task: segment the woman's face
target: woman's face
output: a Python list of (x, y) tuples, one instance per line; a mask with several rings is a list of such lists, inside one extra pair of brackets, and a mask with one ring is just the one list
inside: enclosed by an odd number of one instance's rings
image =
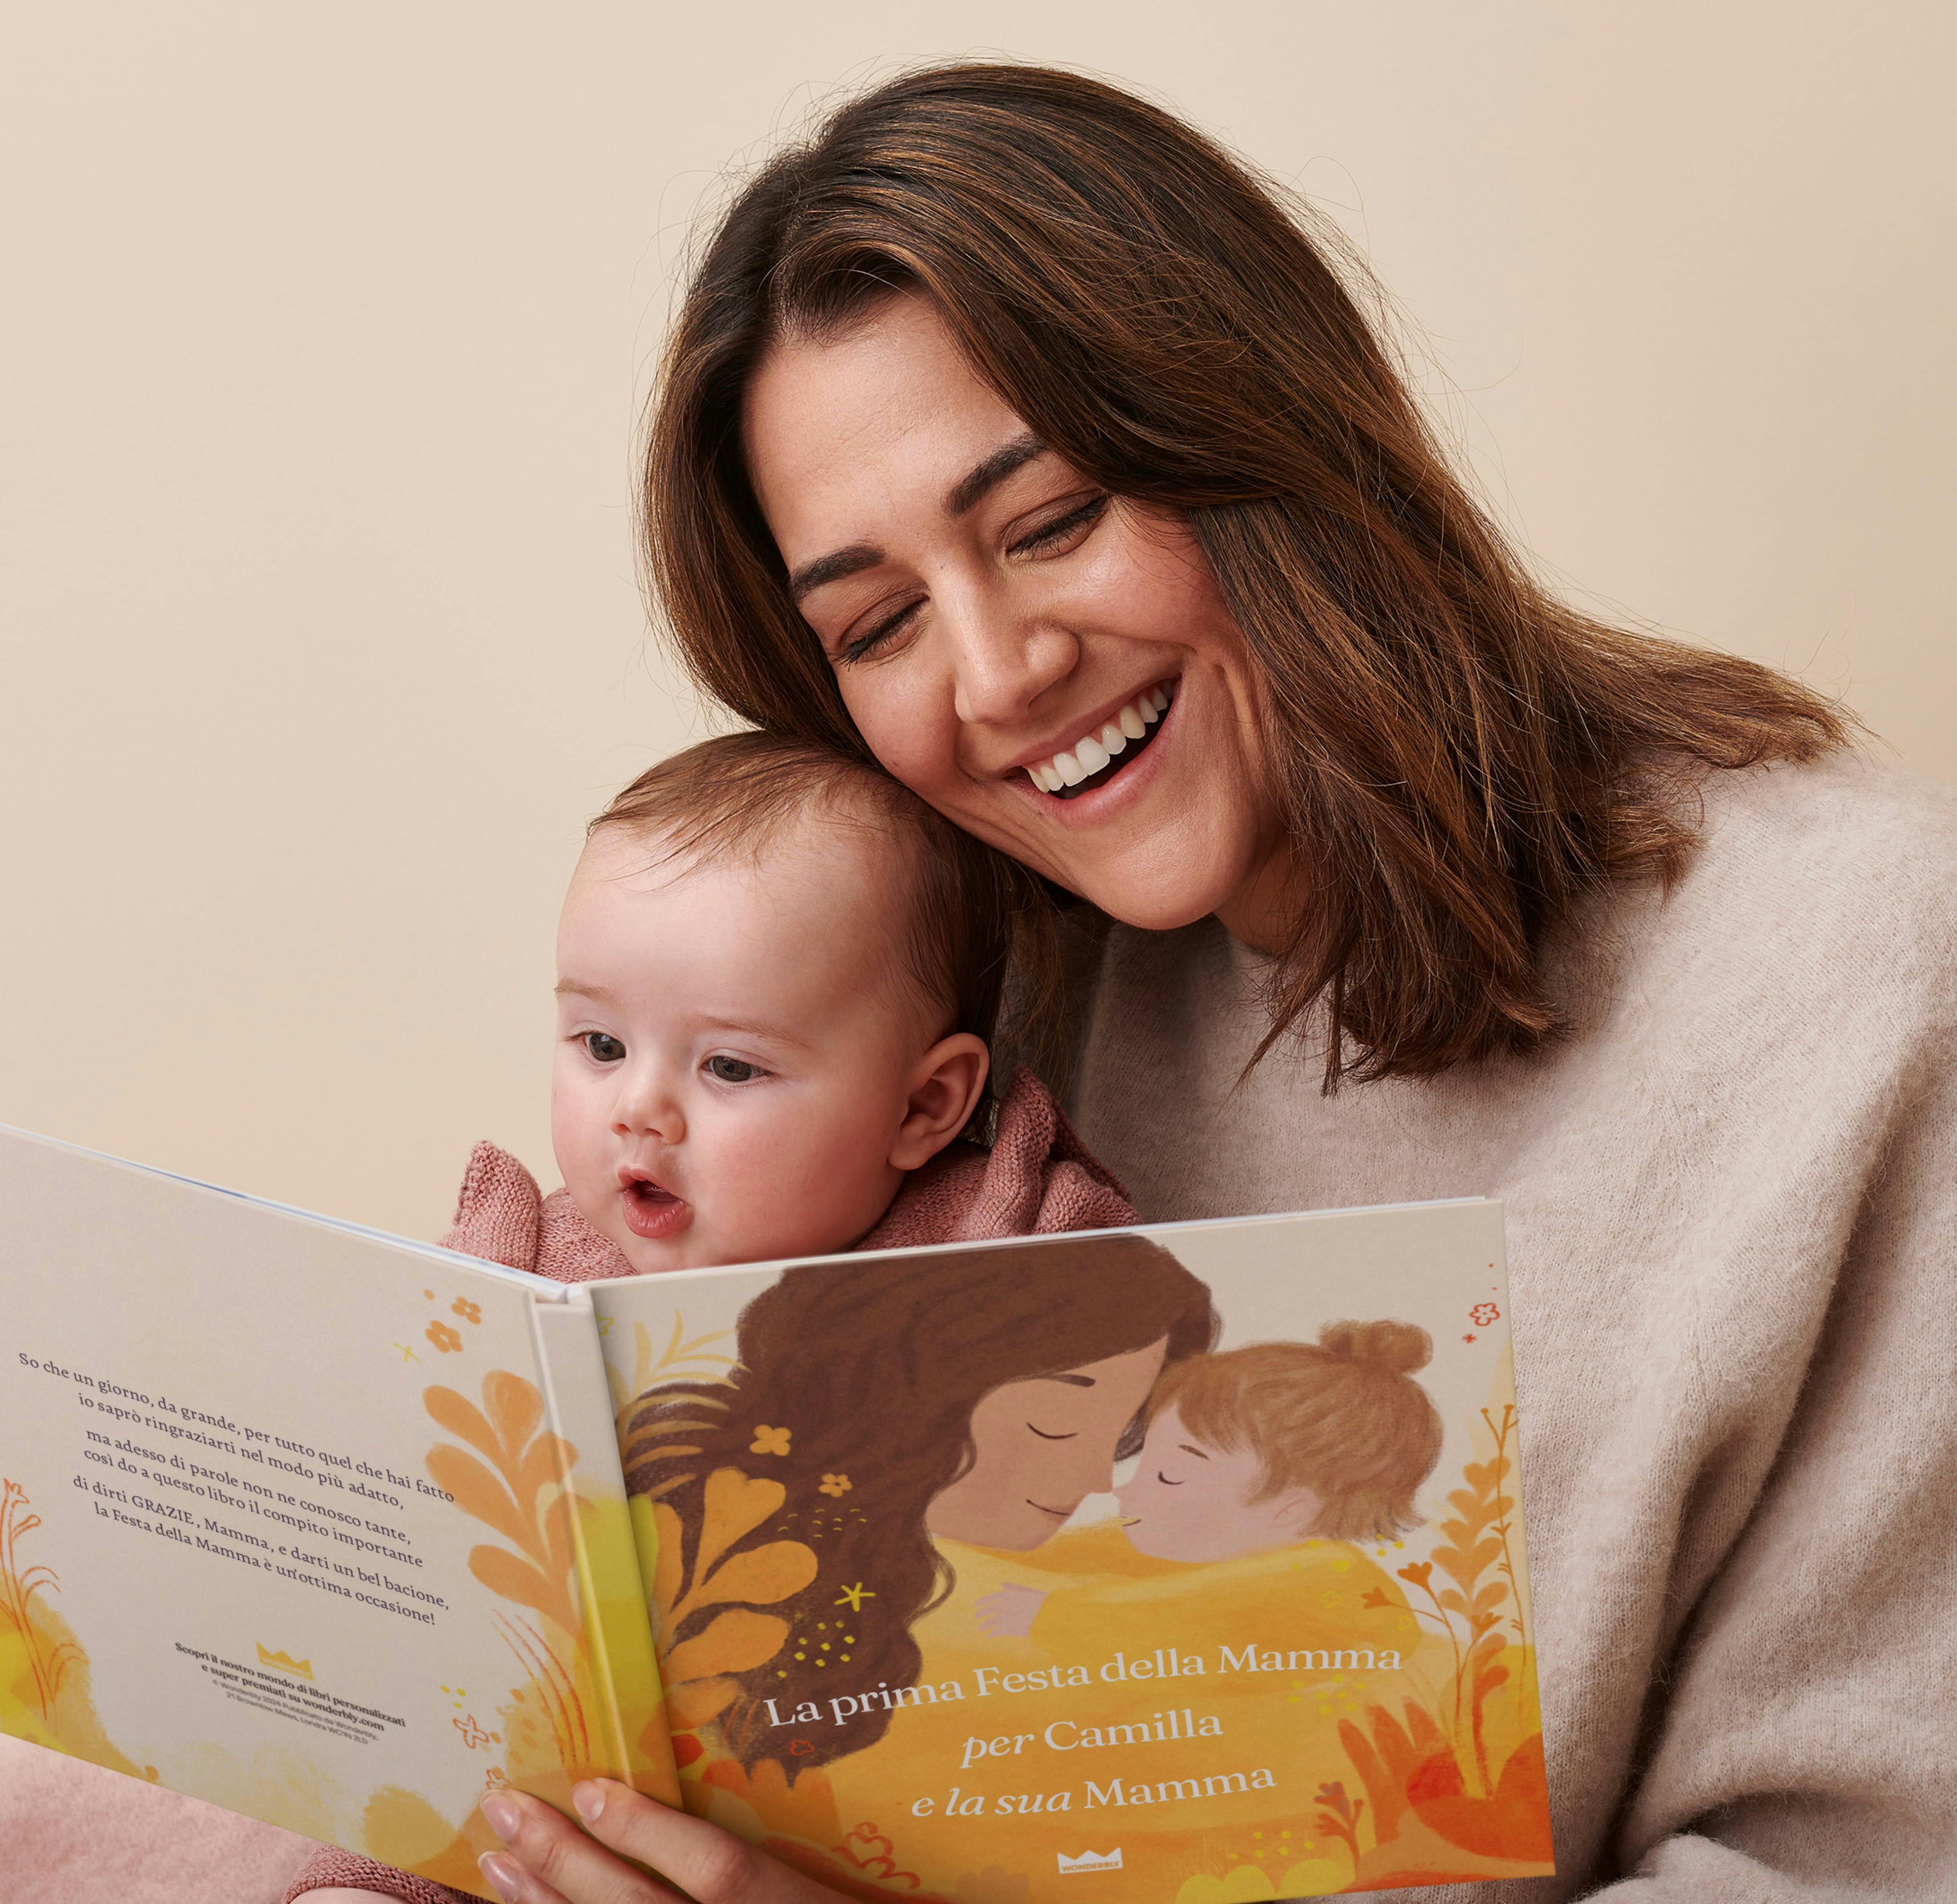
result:
[(1054, 1374), (1009, 1382), (989, 1392), (974, 1409), (970, 1428), (975, 1458), (966, 1472), (934, 1497), (926, 1510), (925, 1526), (933, 1535), (970, 1544), (1023, 1551), (1040, 1545), (1062, 1526), (1088, 1495), (1111, 1490), (1114, 1452), (1123, 1432), (1143, 1406), (1162, 1366), (1168, 1345), (1165, 1338), (1143, 1348)]
[(781, 343), (765, 359), (749, 391), (745, 438), (751, 476), (802, 612), (835, 670), (846, 706), (870, 748), (895, 776), (956, 822), (1129, 923), (1172, 928), (1216, 912), (1247, 938), (1283, 878), (1281, 827), (1265, 791), (1250, 664), (1207, 565), (1183, 520), (1114, 499), (1040, 444), (994, 391), (974, 375), (930, 305), (896, 295), (840, 338)]

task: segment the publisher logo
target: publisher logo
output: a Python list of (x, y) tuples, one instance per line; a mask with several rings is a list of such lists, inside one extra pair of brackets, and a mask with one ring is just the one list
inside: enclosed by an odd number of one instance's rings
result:
[(1122, 1851), (1118, 1846), (1105, 1854), (1086, 1850), (1077, 1856), (1070, 1858), (1064, 1854), (1057, 1854), (1058, 1871), (1062, 1874), (1122, 1869)]

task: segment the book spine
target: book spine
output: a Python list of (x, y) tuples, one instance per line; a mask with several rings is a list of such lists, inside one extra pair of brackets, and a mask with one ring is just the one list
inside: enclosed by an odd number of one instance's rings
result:
[(680, 1789), (667, 1725), (644, 1584), (628, 1505), (596, 1315), (587, 1291), (573, 1286), (563, 1301), (539, 1301), (532, 1311), (545, 1400), (559, 1445), (560, 1479), (574, 1504), (570, 1526), (583, 1599), (583, 1643), (607, 1763), (590, 1769), (677, 1807)]

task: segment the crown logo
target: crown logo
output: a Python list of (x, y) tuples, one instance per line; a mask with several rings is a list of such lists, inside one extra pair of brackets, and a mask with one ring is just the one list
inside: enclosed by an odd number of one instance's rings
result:
[(295, 1660), (284, 1651), (270, 1651), (260, 1643), (257, 1646), (258, 1656), (261, 1664), (292, 1673), (310, 1681), (314, 1678), (310, 1660)]
[(1057, 1854), (1058, 1871), (1063, 1874), (1075, 1872), (1118, 1870), (1123, 1868), (1122, 1851), (1118, 1846), (1105, 1854), (1088, 1850), (1072, 1858), (1064, 1854)]

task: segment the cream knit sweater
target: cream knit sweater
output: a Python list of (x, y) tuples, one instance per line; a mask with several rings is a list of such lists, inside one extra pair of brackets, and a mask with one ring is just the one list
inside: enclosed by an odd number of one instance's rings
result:
[(1550, 969), (1578, 1027), (1542, 1057), (1320, 1095), (1315, 1053), (1276, 1052), (1240, 1087), (1236, 1080), (1260, 1032), (1262, 962), (1209, 922), (1168, 935), (1112, 929), (1089, 957), (1073, 1104), (1079, 1128), (1151, 1221), (1488, 1193), (1506, 1203), (1529, 1549), (1560, 1877), (1413, 1896), (1728, 1904), (1812, 1898), (1957, 1899), (1957, 797), (1846, 757), (1816, 767), (1715, 774), (1704, 787), (1704, 842), (1668, 899), (1647, 888), (1599, 903)]

